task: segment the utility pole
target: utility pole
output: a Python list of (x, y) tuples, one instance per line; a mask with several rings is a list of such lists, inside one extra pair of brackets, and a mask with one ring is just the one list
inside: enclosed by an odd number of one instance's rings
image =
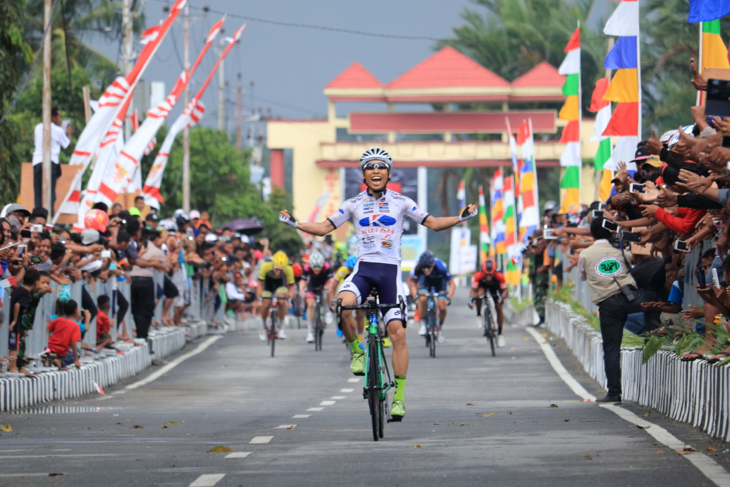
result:
[(237, 121), (236, 130), (236, 148), (238, 153), (240, 154), (242, 150), (242, 93), (243, 95), (242, 77), (241, 73), (238, 73), (237, 78), (237, 110), (236, 117)]
[[(189, 128), (187, 125), (183, 131), (183, 147), (182, 178), (183, 208), (186, 212), (190, 212), (190, 151)], [(189, 35), (190, 19), (189, 4), (186, 3), (184, 13), (184, 68), (187, 72), (190, 68), (189, 57)], [(190, 100), (190, 94), (189, 90), (190, 84), (188, 83), (185, 88), (184, 93), (184, 106), (187, 107)]]
[[(122, 45), (122, 71), (125, 76), (131, 71), (133, 66), (132, 61), (134, 56), (133, 49), (133, 25), (130, 0), (122, 0), (122, 34), (123, 38)], [(130, 102), (128, 111), (125, 115), (125, 140), (129, 140), (131, 136), (131, 123), (129, 119), (129, 114), (133, 112), (133, 102)]]
[[(43, 141), (42, 182), (42, 205), (52, 215), (54, 211), (52, 201), (52, 172), (51, 149), (51, 112), (52, 108), (51, 87), (51, 30), (49, 27), (46, 32), (43, 42), (43, 80), (42, 103)], [(52, 4), (52, 0), (44, 0), (44, 27), (47, 27), (51, 21)]]
[[(219, 88), (218, 111), (218, 130), (225, 130), (225, 73), (224, 67), (225, 61), (221, 61), (219, 68)], [(219, 47), (221, 54), (225, 48), (225, 41), (222, 35), (219, 38)]]

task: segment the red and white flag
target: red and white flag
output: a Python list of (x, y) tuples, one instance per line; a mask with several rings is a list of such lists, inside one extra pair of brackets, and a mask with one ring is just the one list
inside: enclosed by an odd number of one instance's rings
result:
[(81, 181), (83, 174), (95, 155), (99, 151), (102, 140), (114, 122), (120, 110), (131, 96), (137, 83), (172, 24), (182, 10), (187, 0), (177, 0), (171, 9), (167, 19), (159, 25), (149, 29), (141, 35), (145, 46), (140, 53), (133, 68), (126, 77), (118, 77), (106, 90), (99, 101), (99, 107), (80, 135), (71, 158), (70, 165), (82, 167), (76, 174), (59, 210), (54, 217), (54, 223), (61, 213), (77, 214), (80, 200)]
[(183, 70), (171, 92), (164, 101), (147, 112), (147, 116), (142, 124), (126, 144), (112, 166), (107, 168), (107, 172), (96, 196), (96, 201), (103, 201), (109, 205), (113, 203), (119, 193), (136, 189), (141, 190), (141, 180), (140, 161), (159, 129), (174, 106), (222, 27), (225, 16), (212, 27), (206, 39), (206, 43), (189, 72)]
[(177, 134), (186, 127), (193, 127), (203, 116), (205, 109), (201, 99), (203, 94), (220, 64), (233, 46), (239, 39), (245, 29), (245, 24), (235, 32), (233, 38), (226, 38), (229, 44), (220, 56), (201, 88), (171, 127), (157, 155), (143, 186), (142, 191), (146, 204), (155, 208), (159, 209), (160, 203), (165, 203), (160, 191), (162, 179), (172, 145)]

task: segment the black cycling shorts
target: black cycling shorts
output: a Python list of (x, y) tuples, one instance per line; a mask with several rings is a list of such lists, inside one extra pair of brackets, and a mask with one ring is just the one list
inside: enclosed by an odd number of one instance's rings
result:
[[(339, 292), (351, 292), (357, 296), (358, 304), (362, 304), (369, 295), (372, 288), (377, 289), (380, 304), (399, 304), (399, 296), (404, 299), (400, 266), (392, 264), (387, 264), (367, 262), (358, 262), (350, 275), (344, 280)], [(384, 318), (386, 325), (392, 321), (397, 320), (402, 322), (405, 329), (407, 321), (407, 315), (402, 317), (400, 308), (391, 308), (385, 313)]]

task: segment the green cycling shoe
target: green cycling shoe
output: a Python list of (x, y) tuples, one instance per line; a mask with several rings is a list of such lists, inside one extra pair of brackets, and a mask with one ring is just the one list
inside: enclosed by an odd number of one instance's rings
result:
[(350, 367), (352, 374), (360, 376), (364, 375), (365, 363), (365, 354), (363, 353), (357, 354), (353, 353), (351, 359), (351, 365)]
[(404, 401), (400, 400), (394, 400), (392, 405), (391, 412), (391, 421), (397, 422), (402, 421), (403, 417), (405, 417), (406, 413)]

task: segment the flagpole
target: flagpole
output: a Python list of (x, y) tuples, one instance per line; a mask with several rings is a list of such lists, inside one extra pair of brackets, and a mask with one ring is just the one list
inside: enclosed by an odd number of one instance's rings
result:
[[(702, 74), (703, 60), (703, 22), (699, 22), (699, 48), (698, 71), (700, 75)], [(700, 105), (702, 97), (702, 91), (697, 90), (696, 105)]]
[[(582, 169), (583, 165), (582, 160), (582, 66), (579, 61), (578, 86), (578, 98), (579, 102), (578, 106), (579, 110), (579, 138), (578, 136), (579, 144), (579, 169), (578, 173), (579, 177), (579, 187), (578, 202), (580, 205), (582, 198)], [(577, 21), (577, 26), (579, 30), (579, 42), (580, 40), (580, 26), (581, 28), (580, 20)], [(582, 45), (581, 47), (581, 55), (582, 53)]]
[(639, 102), (638, 105), (638, 119), (637, 136), (638, 140), (641, 140), (642, 128), (642, 107), (641, 68), (640, 59), (641, 61), (640, 36), (640, 0), (636, 0), (637, 2), (637, 7), (639, 10), (639, 14), (637, 17), (637, 31), (639, 34), (636, 38), (637, 60), (638, 95)]

